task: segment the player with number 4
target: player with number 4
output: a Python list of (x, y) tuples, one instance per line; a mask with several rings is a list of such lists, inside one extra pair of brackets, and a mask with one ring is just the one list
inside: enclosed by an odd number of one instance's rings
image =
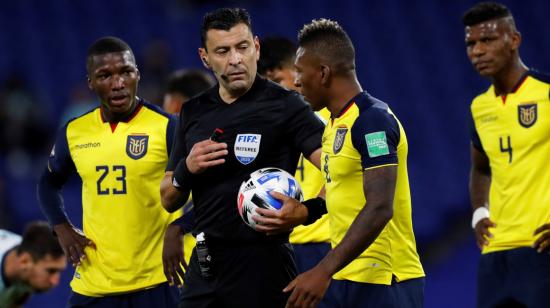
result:
[(490, 79), (492, 84), (487, 91), (476, 97), (471, 104), (471, 157), (470, 192), (473, 211), (472, 225), (474, 229), (477, 243), (482, 250), (479, 266), (478, 283), (478, 307), (515, 306), (548, 307), (547, 292), (550, 288), (550, 259), (548, 253), (541, 254), (550, 244), (550, 170), (547, 165), (550, 142), (549, 100), (550, 78), (527, 68), (519, 56), (519, 47), (522, 40), (510, 11), (503, 5), (496, 3), (480, 3), (467, 11), (463, 18), (467, 56), (480, 75)]

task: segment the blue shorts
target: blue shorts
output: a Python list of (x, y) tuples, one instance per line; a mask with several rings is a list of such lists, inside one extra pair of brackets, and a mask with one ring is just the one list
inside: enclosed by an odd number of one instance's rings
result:
[(400, 308), (419, 308), (423, 307), (424, 299), (424, 290), (425, 278), (417, 278), (399, 282), (392, 281), (392, 285), (385, 285), (355, 282), (346, 280), (332, 280), (330, 287), (339, 297), (336, 303), (330, 307), (369, 307)]
[[(298, 273), (302, 273), (307, 271), (311, 269), (321, 261), (328, 253), (331, 249), (330, 243), (322, 242), (318, 243), (292, 244), (294, 249), (295, 257)], [(337, 307), (337, 296), (332, 288), (328, 288), (323, 298), (318, 305), (318, 308), (324, 308)]]
[(320, 262), (327, 254), (331, 248), (330, 243), (321, 242), (321, 243), (292, 244), (294, 251), (295, 255), (295, 259), (298, 273), (302, 273), (308, 271)]
[(533, 307), (549, 307), (548, 298), (548, 294), (550, 291), (550, 252), (537, 253), (533, 248), (526, 247), (490, 253), (482, 255), (479, 262), (478, 275), (478, 307), (495, 307), (499, 306), (514, 307), (520, 306)]
[(67, 307), (74, 308), (84, 307), (87, 308), (148, 308), (152, 307), (159, 308), (170, 308), (177, 307), (178, 303), (178, 291), (176, 287), (170, 287), (167, 283), (163, 283), (155, 287), (135, 292), (121, 294), (117, 295), (101, 297), (91, 297), (72, 292)]

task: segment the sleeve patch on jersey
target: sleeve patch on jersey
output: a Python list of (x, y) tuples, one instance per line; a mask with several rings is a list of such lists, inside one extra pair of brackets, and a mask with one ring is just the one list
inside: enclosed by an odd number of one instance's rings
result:
[(368, 150), (369, 156), (372, 158), (380, 156), (389, 154), (389, 149), (386, 137), (385, 131), (380, 131), (378, 132), (370, 133), (364, 135)]

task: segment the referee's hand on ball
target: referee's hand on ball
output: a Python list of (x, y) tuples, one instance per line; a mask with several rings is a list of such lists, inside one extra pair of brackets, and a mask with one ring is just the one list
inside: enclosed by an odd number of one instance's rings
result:
[(283, 202), (283, 205), (280, 210), (274, 210), (258, 208), (256, 210), (257, 215), (253, 215), (252, 217), (256, 223), (256, 230), (267, 234), (269, 235), (292, 231), (290, 230), (295, 227), (302, 224), (306, 221), (308, 213), (307, 208), (297, 200), (286, 195), (275, 191), (271, 191), (270, 194), (275, 198)]

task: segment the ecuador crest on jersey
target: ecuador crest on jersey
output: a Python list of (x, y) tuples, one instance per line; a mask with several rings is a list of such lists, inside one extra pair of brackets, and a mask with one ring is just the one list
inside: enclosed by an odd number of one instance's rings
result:
[(141, 158), (146, 155), (148, 146), (148, 141), (149, 135), (129, 135), (127, 138), (126, 151), (127, 155), (132, 159), (137, 160)]
[(531, 104), (526, 104), (518, 105), (518, 118), (520, 125), (526, 128), (528, 128), (535, 124), (535, 123), (537, 119), (537, 106), (536, 102)]

